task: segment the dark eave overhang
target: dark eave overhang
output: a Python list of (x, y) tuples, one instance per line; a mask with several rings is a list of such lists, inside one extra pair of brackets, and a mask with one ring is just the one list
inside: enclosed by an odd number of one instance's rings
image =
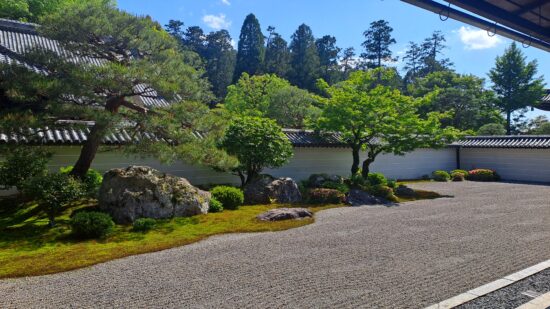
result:
[[(521, 17), (521, 15), (533, 10), (547, 3), (547, 1), (536, 0), (528, 4), (523, 5), (505, 0), (516, 5), (519, 9), (514, 12), (510, 12), (488, 2), (481, 0), (447, 0), (449, 6), (432, 0), (400, 0), (402, 1), (430, 11), (440, 15), (441, 19), (451, 18), (471, 25), (486, 30), (490, 33), (495, 33), (519, 42), (526, 46), (532, 46), (550, 52), (550, 31), (548, 28)], [(455, 5), (467, 11), (467, 12), (453, 8), (450, 4)], [(546, 21), (547, 16), (540, 16)]]

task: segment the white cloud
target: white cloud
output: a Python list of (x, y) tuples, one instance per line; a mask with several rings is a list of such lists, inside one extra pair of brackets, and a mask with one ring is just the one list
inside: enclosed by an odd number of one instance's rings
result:
[(487, 30), (475, 29), (468, 27), (461, 26), (457, 32), (462, 42), (465, 46), (465, 49), (472, 50), (488, 49), (495, 47), (502, 42), (502, 39), (496, 35), (490, 37)]
[(227, 20), (226, 19), (226, 15), (224, 14), (220, 14), (216, 15), (204, 15), (202, 19), (205, 24), (211, 28), (218, 30), (223, 28), (227, 28), (231, 25), (231, 21)]
[(221, 2), (225, 5), (229, 5), (227, 6), (231, 5), (230, 0), (221, 0)]

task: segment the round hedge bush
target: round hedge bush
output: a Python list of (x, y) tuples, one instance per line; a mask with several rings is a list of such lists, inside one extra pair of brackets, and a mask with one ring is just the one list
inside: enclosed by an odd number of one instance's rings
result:
[(222, 212), (223, 211), (223, 207), (222, 203), (215, 198), (211, 198), (209, 205), (209, 212), (212, 213)]
[(385, 185), (377, 185), (375, 186), (371, 186), (368, 191), (370, 193), (375, 196), (380, 197), (386, 199), (390, 201), (397, 201), (397, 198), (394, 193), (393, 189)]
[(367, 178), (368, 182), (371, 186), (382, 185), (387, 185), (387, 180), (385, 176), (381, 173), (369, 173)]
[(463, 173), (454, 171), (454, 172), (451, 173), (451, 177), (452, 181), (457, 182), (464, 181), (465, 179), (465, 177)]
[(435, 181), (446, 182), (450, 180), (451, 178), (451, 176), (445, 171), (439, 170), (432, 172), (432, 176)]
[[(95, 197), (98, 192), (103, 180), (102, 174), (97, 171), (93, 169), (89, 169), (83, 179), (80, 180), (84, 187), (86, 194), (91, 197)], [(60, 173), (65, 174), (69, 174), (73, 170), (73, 166), (69, 166), (60, 168)]]
[(156, 220), (152, 218), (140, 218), (136, 220), (135, 220), (133, 224), (133, 231), (140, 232), (145, 232), (150, 230), (154, 228), (156, 224)]
[(339, 204), (343, 202), (345, 198), (344, 194), (338, 190), (334, 189), (322, 188), (315, 188), (308, 191), (308, 197), (307, 202), (313, 204)]
[(467, 177), (469, 173), (468, 171), (460, 169), (454, 169), (456, 170), (452, 170), (450, 173), (451, 175), (455, 173), (459, 173), (463, 175), (465, 177)]
[(219, 201), (222, 205), (224, 209), (235, 210), (239, 208), (244, 202), (244, 194), (240, 189), (228, 186), (218, 186), (213, 188), (211, 192), (213, 198)]
[(496, 181), (500, 180), (500, 176), (494, 171), (489, 169), (476, 169), (468, 172), (468, 176), (467, 179), (473, 181)]
[(80, 212), (75, 215), (70, 221), (70, 225), (72, 229), (73, 234), (79, 238), (86, 239), (103, 237), (112, 231), (114, 227), (114, 223), (109, 215), (105, 213), (99, 212)]

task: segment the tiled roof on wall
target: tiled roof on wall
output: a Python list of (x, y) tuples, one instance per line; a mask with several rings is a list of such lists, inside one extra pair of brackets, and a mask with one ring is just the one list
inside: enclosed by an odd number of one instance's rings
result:
[(452, 146), (457, 146), (465, 148), (531, 148), (550, 149), (550, 135), (519, 135), (517, 136), (478, 136), (466, 137), (459, 141), (453, 143)]

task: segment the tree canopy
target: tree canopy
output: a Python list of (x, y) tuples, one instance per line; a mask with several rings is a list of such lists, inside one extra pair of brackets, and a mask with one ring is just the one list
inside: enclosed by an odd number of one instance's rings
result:
[(370, 23), (370, 28), (363, 33), (365, 40), (362, 45), (366, 51), (360, 55), (366, 62), (367, 68), (378, 68), (382, 66), (384, 62), (391, 62), (396, 60), (392, 57), (392, 53), (390, 49), (391, 45), (396, 43), (396, 41), (391, 35), (393, 28), (389, 26), (389, 21), (381, 20)]
[(238, 46), (236, 65), (233, 80), (237, 81), (241, 76), (245, 72), (252, 75), (261, 73), (265, 55), (265, 48), (264, 43), (265, 39), (258, 20), (253, 14), (249, 14), (246, 18), (241, 29)]
[(237, 83), (229, 87), (224, 106), (230, 112), (239, 115), (265, 117), (273, 119), (281, 126), (287, 128), (301, 128), (305, 127), (307, 121), (313, 119), (319, 114), (318, 101), (316, 98), (305, 90), (292, 86), (289, 82), (274, 75), (262, 75), (250, 76), (244, 73)]
[(249, 183), (255, 177), (260, 174), (263, 169), (268, 168), (276, 168), (285, 164), (292, 156), (292, 146), (290, 142), (279, 126), (272, 120), (264, 118), (243, 116), (234, 119), (227, 130), (225, 137), (221, 143), (221, 145), (228, 153), (237, 157), (240, 163), (238, 167), (234, 169), (235, 173), (240, 177), (242, 187)]
[(292, 84), (304, 89), (314, 90), (316, 81), (319, 77), (319, 70), (320, 62), (316, 44), (311, 28), (304, 24), (301, 24), (292, 36), (292, 40), (290, 44), (291, 62), (291, 70), (289, 74), (289, 80)]
[(384, 82), (394, 79), (395, 71), (381, 68), (374, 70), (353, 72), (348, 80), (330, 87), (325, 84), (326, 91), (330, 94), (317, 124), (319, 129), (323, 132), (339, 132), (352, 149), (353, 162), (350, 173), (355, 174), (359, 171), (360, 157), (360, 150), (366, 150), (366, 156), (362, 164), (362, 175), (367, 178), (370, 165), (380, 153), (391, 153), (400, 155), (421, 147), (434, 147), (441, 146), (458, 136), (458, 131), (451, 127), (442, 129), (440, 123), (440, 115), (432, 112), (422, 119), (418, 113), (418, 108), (432, 100), (431, 96), (416, 99), (402, 94), (396, 90), (378, 83), (378, 75)]
[[(42, 17), (46, 16), (62, 9), (67, 6), (76, 2), (76, 0), (4, 0), (0, 2), (0, 18), (10, 19), (29, 22), (38, 23)], [(105, 4), (111, 0), (104, 0)]]

